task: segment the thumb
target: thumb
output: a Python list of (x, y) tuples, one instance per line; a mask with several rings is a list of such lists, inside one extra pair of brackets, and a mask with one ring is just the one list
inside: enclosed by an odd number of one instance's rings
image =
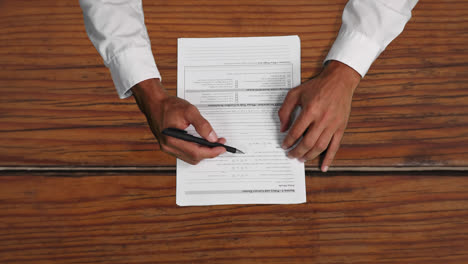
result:
[(204, 118), (196, 107), (192, 105), (186, 112), (186, 116), (185, 117), (188, 122), (193, 125), (197, 132), (204, 138), (211, 142), (215, 142), (219, 139), (218, 138), (212, 127), (208, 121)]
[(296, 89), (291, 89), (287, 94), (286, 98), (285, 98), (283, 103), (278, 112), (278, 115), (280, 120), (281, 126), (280, 131), (282, 132), (286, 131), (289, 126), (291, 115), (296, 106), (297, 106), (299, 97), (298, 96), (298, 92), (300, 92)]

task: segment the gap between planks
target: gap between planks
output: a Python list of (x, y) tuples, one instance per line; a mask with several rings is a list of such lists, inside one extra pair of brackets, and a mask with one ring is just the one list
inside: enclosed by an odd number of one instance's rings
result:
[[(176, 166), (151, 166), (139, 167), (123, 166), (119, 167), (115, 166), (2, 166), (0, 169), (0, 173), (9, 172), (53, 172), (55, 171), (60, 172), (67, 171), (74, 172), (72, 171), (81, 172), (95, 172), (99, 171), (106, 172), (176, 172)], [(419, 167), (332, 167), (328, 170), (331, 172), (356, 172), (360, 171), (365, 172), (384, 172), (429, 171), (468, 171), (468, 167), (436, 167), (438, 166), (428, 167), (423, 166)], [(305, 172), (319, 172), (320, 168), (310, 167), (306, 167)]]

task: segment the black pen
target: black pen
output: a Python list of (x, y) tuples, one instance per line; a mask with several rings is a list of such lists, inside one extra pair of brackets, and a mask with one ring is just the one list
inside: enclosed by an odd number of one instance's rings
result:
[(196, 143), (204, 146), (211, 147), (215, 147), (220, 146), (225, 148), (228, 152), (235, 153), (245, 154), (245, 153), (233, 147), (228, 146), (220, 143), (215, 142), (217, 143), (210, 142), (202, 138), (196, 137), (187, 133), (187, 131), (181, 129), (175, 128), (166, 128), (161, 132), (165, 135), (169, 136), (183, 140)]

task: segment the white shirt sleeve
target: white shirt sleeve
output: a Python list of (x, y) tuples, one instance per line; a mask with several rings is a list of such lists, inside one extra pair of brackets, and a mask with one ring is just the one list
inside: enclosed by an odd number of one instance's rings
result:
[(109, 68), (119, 97), (123, 99), (132, 95), (130, 88), (141, 81), (152, 78), (161, 78), (152, 53), (150, 41), (145, 25), (142, 4), (142, 0), (80, 0), (80, 5), (83, 11), (85, 25), (87, 34), (95, 47), (102, 57), (105, 65)]
[(364, 77), (374, 60), (384, 51), (388, 44), (400, 34), (411, 17), (411, 12), (418, 0), (350, 0), (345, 6), (342, 17), (342, 25), (337, 37), (328, 54), (324, 62), (331, 60), (337, 60), (351, 67)]

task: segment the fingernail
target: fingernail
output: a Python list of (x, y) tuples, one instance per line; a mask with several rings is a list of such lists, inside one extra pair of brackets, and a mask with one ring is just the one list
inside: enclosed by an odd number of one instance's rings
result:
[(304, 158), (301, 158), (300, 157), (299, 162), (304, 163), (305, 161), (305, 159)]
[(212, 142), (216, 142), (218, 138), (217, 137), (216, 133), (213, 131), (208, 135), (208, 138), (207, 136), (208, 141)]
[(284, 151), (285, 150), (287, 149), (286, 144), (283, 143), (281, 147)]
[(326, 166), (323, 168), (323, 172), (327, 172), (329, 168), (330, 167)]
[(289, 159), (294, 159), (294, 157), (288, 153), (287, 156)]

